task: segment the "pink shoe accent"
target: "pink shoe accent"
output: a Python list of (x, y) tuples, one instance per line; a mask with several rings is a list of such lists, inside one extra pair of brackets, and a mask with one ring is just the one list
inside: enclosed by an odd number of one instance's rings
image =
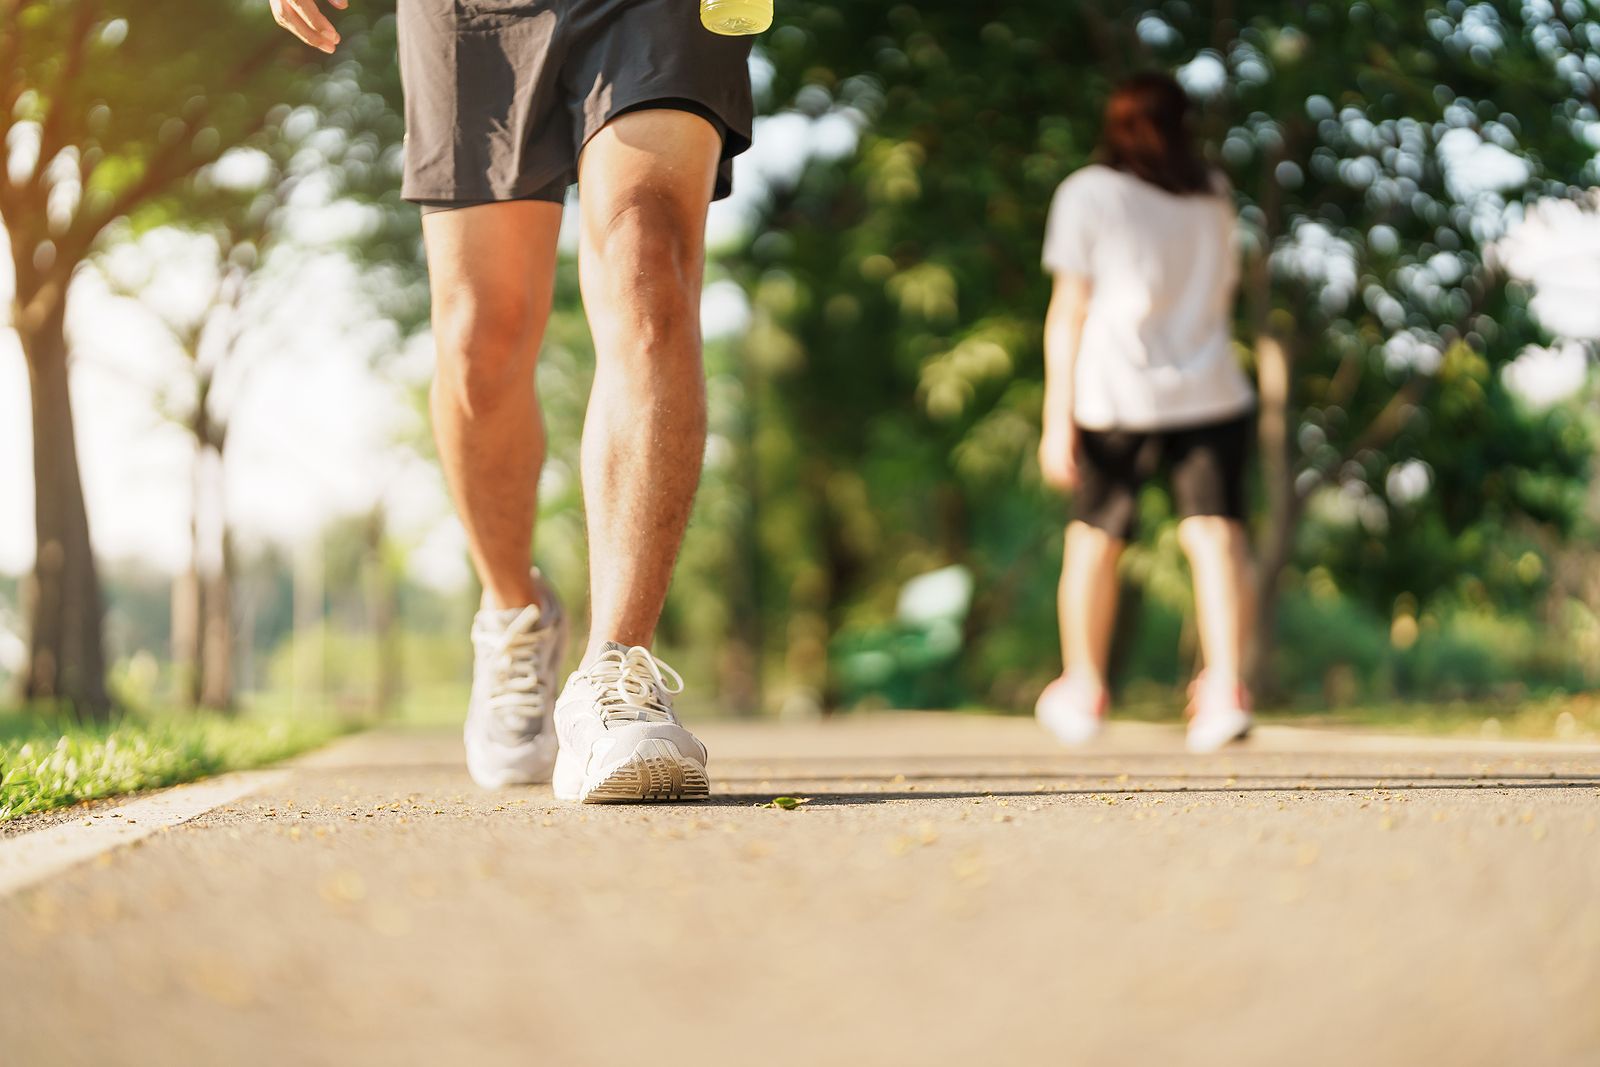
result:
[(1185, 717), (1190, 719), (1217, 711), (1228, 713), (1239, 711), (1250, 713), (1253, 709), (1253, 703), (1249, 692), (1242, 682), (1221, 677), (1213, 679), (1203, 670), (1191, 683), (1188, 689), (1189, 702), (1185, 710)]
[(1252, 729), (1253, 719), (1250, 708), (1250, 695), (1243, 685), (1233, 678), (1212, 678), (1202, 673), (1191, 686), (1188, 710), (1189, 721), (1186, 733), (1186, 746), (1191, 752), (1199, 754), (1212, 753), (1247, 736)]

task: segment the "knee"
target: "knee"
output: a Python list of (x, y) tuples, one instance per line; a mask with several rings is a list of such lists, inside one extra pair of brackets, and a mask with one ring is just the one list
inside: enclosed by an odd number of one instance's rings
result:
[(531, 388), (542, 316), (532, 300), (514, 293), (455, 293), (434, 302), (434, 329), (438, 355), (438, 385), (469, 413), (482, 414), (517, 396), (523, 384)]
[(635, 311), (659, 323), (663, 314), (698, 312), (696, 305), (703, 267), (703, 222), (673, 194), (646, 186), (628, 192), (602, 212), (593, 225), (591, 266), (601, 269), (605, 288), (617, 297), (619, 308)]
[(1220, 520), (1213, 516), (1191, 516), (1182, 519), (1178, 525), (1178, 537), (1181, 548), (1190, 556), (1204, 552), (1215, 545), (1217, 541), (1217, 524)]
[(1115, 564), (1124, 547), (1124, 541), (1104, 529), (1079, 520), (1074, 520), (1069, 524), (1066, 536), (1066, 551), (1071, 555), (1092, 560), (1100, 565)]
[(1192, 558), (1199, 556), (1210, 558), (1220, 555), (1233, 555), (1243, 548), (1244, 536), (1242, 524), (1229, 517), (1214, 515), (1189, 516), (1180, 521), (1178, 528), (1179, 543), (1186, 555)]

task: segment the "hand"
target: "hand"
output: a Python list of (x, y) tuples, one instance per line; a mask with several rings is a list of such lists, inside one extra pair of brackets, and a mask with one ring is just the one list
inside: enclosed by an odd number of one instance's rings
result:
[[(318, 0), (270, 0), (270, 7), (275, 21), (305, 43), (330, 55), (340, 41), (340, 36), (318, 7)], [(348, 7), (348, 0), (328, 0), (334, 7), (342, 10)]]
[(1076, 488), (1079, 482), (1077, 457), (1079, 441), (1075, 427), (1069, 426), (1062, 428), (1047, 425), (1041, 438), (1038, 455), (1041, 472), (1045, 483), (1054, 488), (1065, 490)]

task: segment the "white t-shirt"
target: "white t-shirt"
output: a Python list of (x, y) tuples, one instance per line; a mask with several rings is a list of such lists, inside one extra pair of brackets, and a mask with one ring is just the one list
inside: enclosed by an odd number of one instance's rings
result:
[(1254, 406), (1254, 392), (1233, 356), (1230, 325), (1239, 271), (1233, 239), (1237, 216), (1225, 195), (1176, 195), (1119, 170), (1094, 164), (1071, 175), (1059, 186), (1050, 207), (1042, 259), (1049, 272), (1088, 276), (1093, 289), (1076, 363), (1074, 422), (1086, 429), (1163, 430), (1223, 421), (1244, 414)]

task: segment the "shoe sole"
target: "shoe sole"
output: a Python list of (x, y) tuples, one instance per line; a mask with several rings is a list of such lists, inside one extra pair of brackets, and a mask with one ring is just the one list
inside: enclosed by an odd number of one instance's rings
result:
[(543, 744), (536, 742), (534, 754), (518, 759), (508, 760), (494, 758), (504, 752), (491, 746), (476, 744), (470, 730), (464, 730), (464, 745), (466, 752), (466, 765), (470, 777), (481, 788), (494, 789), (547, 783), (551, 781), (556, 758), (554, 735), (546, 730), (538, 735)]
[(1105, 722), (1102, 718), (1086, 731), (1080, 730), (1064, 736), (1045, 716), (1036, 714), (1036, 723), (1059, 744), (1068, 748), (1081, 748), (1090, 746), (1099, 739), (1104, 730)]
[(1255, 725), (1253, 721), (1243, 726), (1239, 731), (1219, 743), (1198, 747), (1192, 746), (1186, 741), (1186, 748), (1192, 755), (1205, 755), (1214, 754), (1232, 745), (1245, 741), (1250, 737)]
[(631, 754), (591, 783), (587, 782), (576, 798), (585, 803), (615, 803), (701, 800), (709, 797), (709, 783), (705, 767), (697, 761), (684, 755), (674, 742), (661, 739), (645, 739), (638, 742)]
[[(464, 727), (464, 743), (467, 754), (466, 762), (469, 775), (480, 788), (495, 790), (521, 786), (547, 784), (551, 782), (556, 759), (555, 750), (556, 742), (553, 730), (554, 695), (543, 712), (540, 736), (547, 739), (548, 751), (541, 754), (531, 768), (497, 765), (492, 756), (480, 755), (473, 743), (470, 722)], [(563, 663), (570, 641), (570, 623), (564, 608), (554, 590), (541, 575), (539, 580), (544, 583), (556, 619), (555, 643), (549, 657), (549, 673), (555, 678)]]

